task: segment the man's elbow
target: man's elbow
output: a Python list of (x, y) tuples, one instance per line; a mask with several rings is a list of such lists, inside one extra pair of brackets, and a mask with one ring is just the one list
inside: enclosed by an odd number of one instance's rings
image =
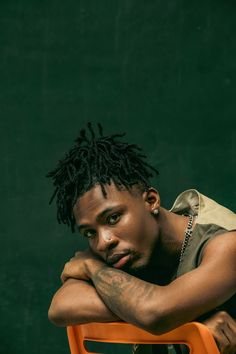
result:
[(54, 325), (62, 327), (69, 325), (69, 316), (70, 310), (68, 304), (64, 303), (66, 302), (60, 301), (56, 298), (58, 297), (54, 297), (52, 300), (51, 304), (48, 311), (48, 317), (49, 319)]
[(142, 322), (140, 327), (149, 332), (156, 335), (160, 335), (165, 333), (173, 329), (175, 326), (173, 323), (173, 317), (169, 314), (168, 314), (163, 311), (159, 311), (151, 309), (149, 309), (142, 315), (141, 320)]
[(156, 320), (146, 322), (143, 327), (143, 329), (152, 334), (157, 335), (161, 335), (168, 332), (172, 329), (173, 329), (173, 325), (172, 327), (165, 319), (154, 319)]

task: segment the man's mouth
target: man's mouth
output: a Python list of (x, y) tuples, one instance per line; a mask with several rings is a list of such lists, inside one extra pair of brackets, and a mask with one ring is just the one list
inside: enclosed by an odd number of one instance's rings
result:
[(122, 254), (117, 254), (113, 255), (110, 259), (108, 259), (107, 263), (115, 268), (119, 269), (120, 268), (124, 266), (130, 259), (131, 258), (131, 254), (129, 253), (126, 253)]
[(131, 256), (132, 255), (128, 254), (127, 255), (122, 257), (118, 262), (114, 263), (113, 262), (113, 267), (118, 269), (121, 268), (130, 260)]

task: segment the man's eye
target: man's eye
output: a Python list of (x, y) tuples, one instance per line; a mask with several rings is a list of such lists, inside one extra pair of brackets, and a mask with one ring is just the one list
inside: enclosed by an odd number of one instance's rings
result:
[(97, 233), (93, 230), (85, 230), (83, 234), (84, 237), (92, 239), (90, 238), (93, 238), (96, 234)]
[(117, 213), (113, 214), (107, 217), (107, 220), (108, 224), (113, 225), (117, 223), (120, 219), (121, 215), (120, 213)]

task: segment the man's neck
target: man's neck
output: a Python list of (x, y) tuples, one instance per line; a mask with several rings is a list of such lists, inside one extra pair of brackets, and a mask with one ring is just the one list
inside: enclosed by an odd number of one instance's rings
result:
[(180, 255), (183, 241), (185, 236), (185, 231), (188, 225), (189, 217), (175, 214), (163, 208), (160, 208), (157, 221), (160, 228), (160, 232), (158, 236), (157, 242), (154, 249), (150, 260), (147, 266), (138, 269), (133, 271), (129, 271), (129, 273), (141, 279), (154, 283), (161, 285), (165, 285), (169, 283), (172, 279), (175, 274), (179, 264)]
[(161, 207), (158, 218), (158, 222), (160, 227), (160, 232), (159, 239), (160, 237), (160, 242), (163, 248), (171, 257), (175, 253), (179, 253), (185, 236), (185, 231), (187, 227), (189, 221), (189, 217), (184, 215), (179, 215), (169, 211)]
[(185, 231), (187, 227), (189, 220), (189, 216), (179, 215), (171, 212), (161, 207), (158, 217), (158, 221), (160, 228), (159, 240), (157, 245), (154, 251), (152, 258), (150, 262), (150, 268), (156, 268), (156, 274), (160, 274), (160, 276), (164, 282), (169, 280), (174, 274), (179, 264), (181, 250), (185, 235)]

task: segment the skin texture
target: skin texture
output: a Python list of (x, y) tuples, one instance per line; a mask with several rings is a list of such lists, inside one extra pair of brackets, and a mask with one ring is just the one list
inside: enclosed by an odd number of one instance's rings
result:
[(205, 321), (203, 322), (211, 331), (214, 337), (219, 348), (221, 353), (228, 354), (235, 354), (236, 352), (236, 323), (228, 313), (224, 311), (220, 311)]
[[(125, 190), (120, 191), (112, 184), (107, 187), (107, 199), (103, 197), (100, 186), (95, 187), (83, 195), (77, 202), (74, 208), (74, 214), (81, 233), (88, 238), (90, 249), (84, 252), (78, 252), (65, 266), (61, 276), (63, 286), (54, 296), (49, 312), (49, 318), (58, 325), (96, 321), (105, 322), (120, 319), (132, 323), (153, 333), (163, 333), (184, 323), (192, 320), (222, 304), (236, 292), (236, 250), (235, 233), (231, 232), (217, 237), (207, 245), (201, 265), (196, 269), (171, 282), (171, 278), (177, 266), (184, 234), (189, 218), (171, 213), (160, 206), (160, 199), (158, 193), (152, 188), (147, 192), (141, 193), (131, 193)], [(233, 354), (232, 347), (224, 346), (223, 332), (213, 330), (214, 324), (219, 320), (213, 318), (209, 325), (215, 337), (222, 347), (222, 353)], [(160, 210), (157, 216), (152, 213), (156, 209)], [(228, 323), (230, 319), (225, 316), (222, 320)], [(230, 325), (231, 331), (235, 331), (235, 327)], [(157, 277), (159, 285), (154, 284)]]

